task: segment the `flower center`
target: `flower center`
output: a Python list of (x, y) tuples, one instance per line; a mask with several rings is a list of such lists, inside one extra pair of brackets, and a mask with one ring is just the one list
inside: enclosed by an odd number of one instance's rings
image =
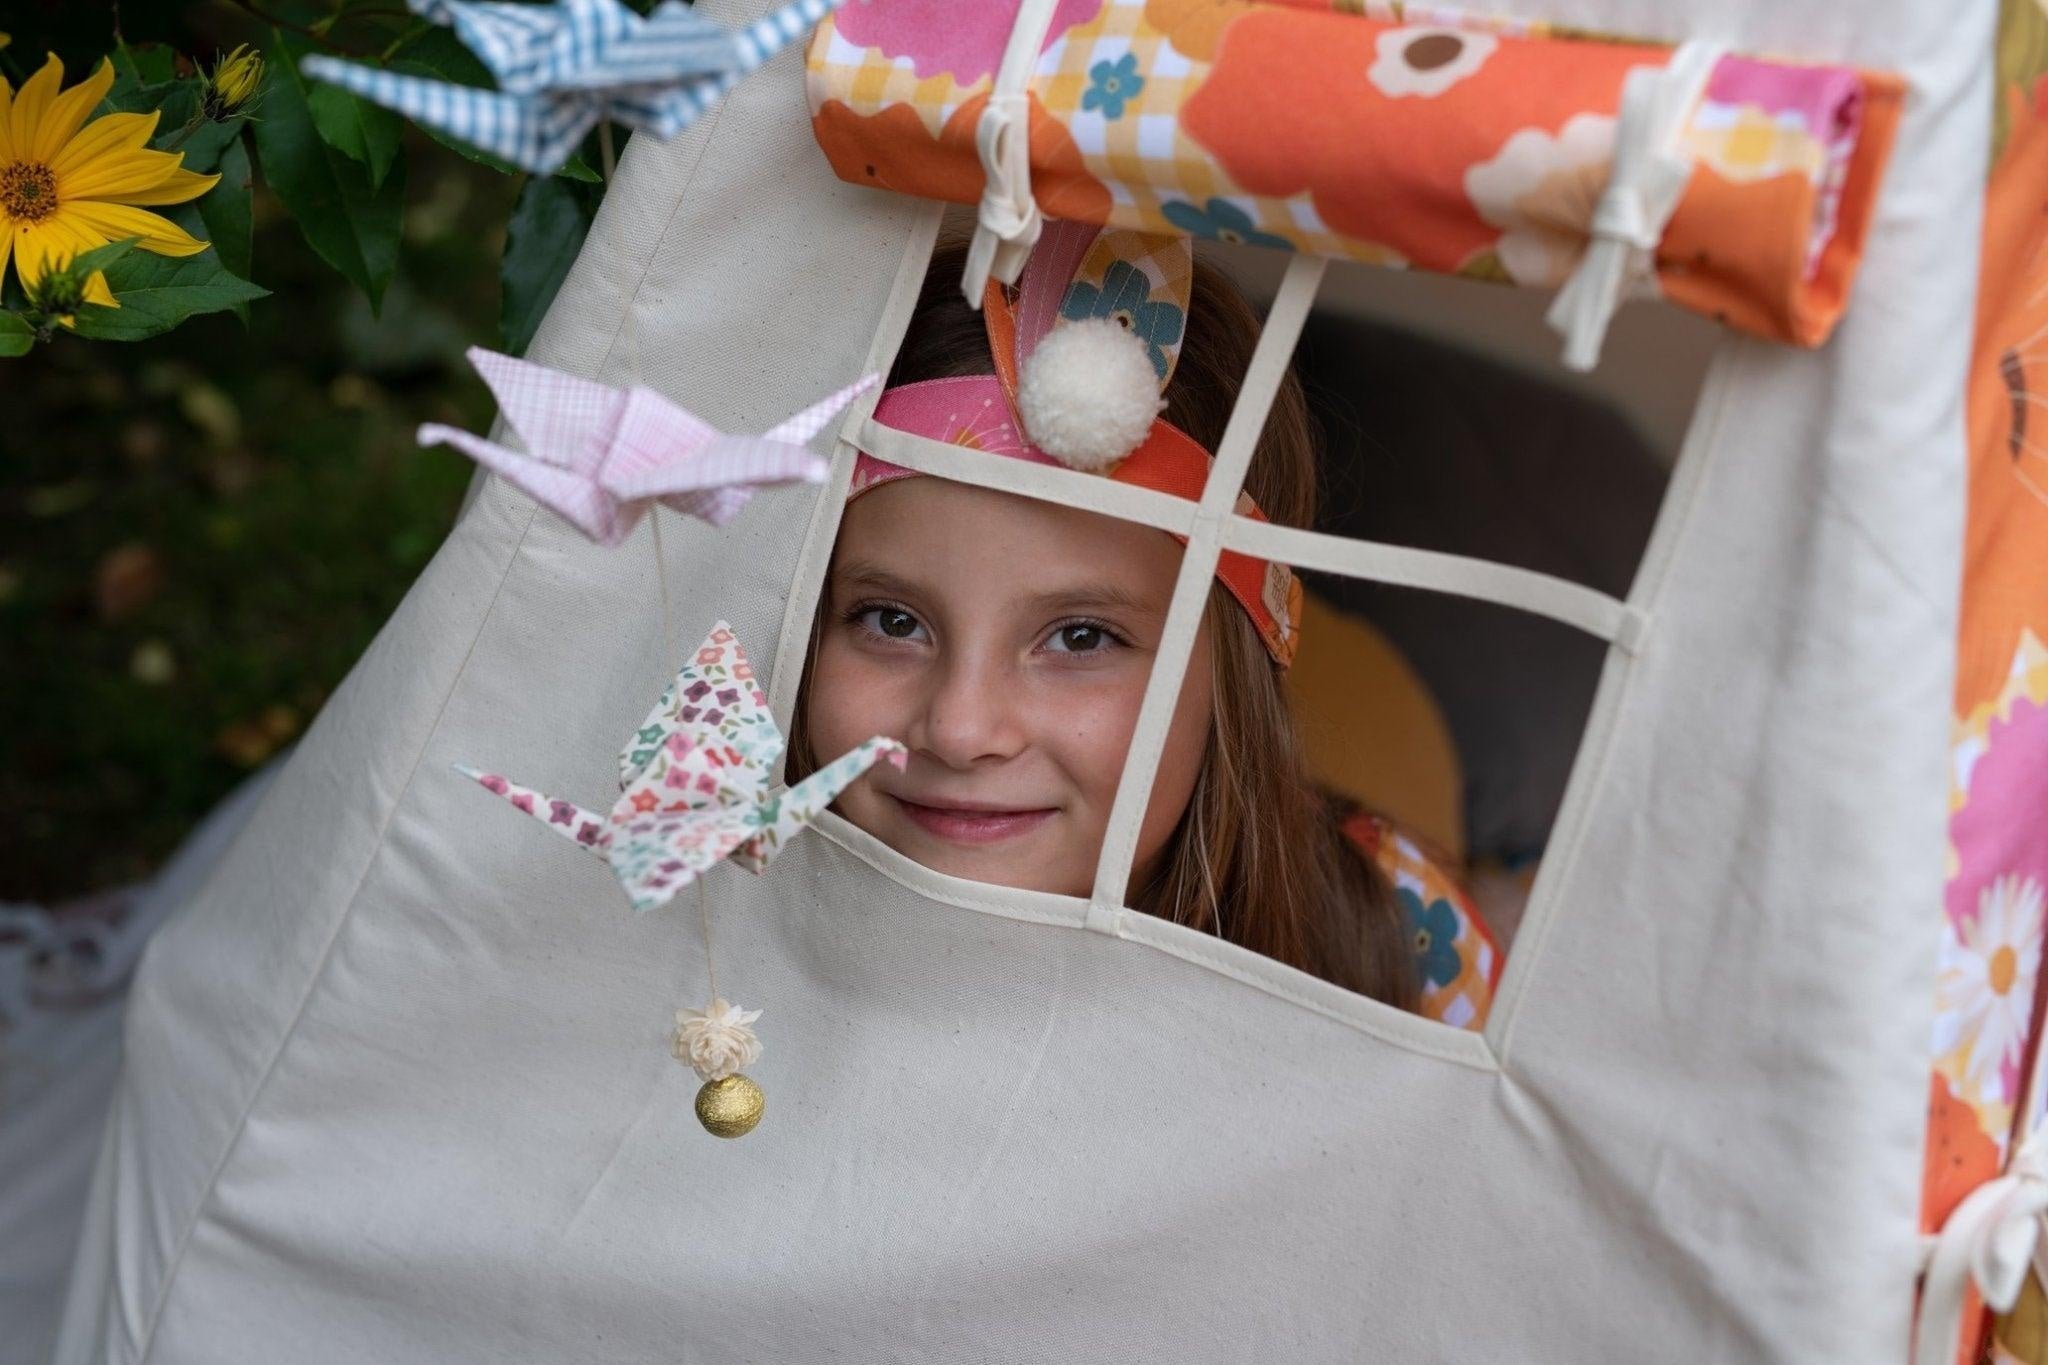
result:
[(1990, 960), (1988, 968), (1989, 983), (1994, 992), (2002, 996), (2008, 993), (2014, 982), (2017, 972), (2017, 956), (2011, 945), (2003, 945), (1997, 949)]
[(1456, 35), (1445, 33), (1435, 33), (1422, 36), (1410, 42), (1402, 52), (1403, 59), (1413, 70), (1425, 72), (1443, 67), (1457, 59), (1464, 49), (1464, 40)]
[(58, 204), (54, 174), (48, 165), (38, 162), (15, 161), (0, 167), (0, 209), (10, 218), (32, 222), (39, 221), (55, 211)]

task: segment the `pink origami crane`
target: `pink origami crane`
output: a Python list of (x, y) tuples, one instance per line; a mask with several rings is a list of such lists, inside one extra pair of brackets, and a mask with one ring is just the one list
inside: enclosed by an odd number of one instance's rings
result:
[(474, 346), (466, 354), (498, 398), (504, 418), (528, 446), (526, 452), (515, 451), (458, 428), (426, 423), (416, 433), (421, 445), (450, 443), (553, 509), (601, 545), (619, 545), (654, 501), (722, 527), (731, 521), (758, 487), (793, 482), (822, 482), (830, 465), (805, 444), (851, 401), (878, 381), (873, 374), (817, 403), (760, 436), (729, 436), (644, 385), (622, 389)]

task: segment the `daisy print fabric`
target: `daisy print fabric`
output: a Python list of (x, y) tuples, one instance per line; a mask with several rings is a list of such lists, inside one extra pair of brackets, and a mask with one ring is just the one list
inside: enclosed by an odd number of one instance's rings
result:
[[(2006, 1168), (2021, 1134), (2042, 1123), (2048, 1095), (2025, 1092), (2042, 1044), (2037, 1024), (2048, 900), (2048, 574), (2048, 347), (2048, 223), (2042, 215), (2042, 186), (2048, 183), (2048, 11), (2034, 3), (2000, 6), (1992, 156), (1984, 205), (1975, 336), (1967, 390), (1968, 476), (1949, 787), (1949, 868), (1939, 915), (1921, 1228), (1938, 1232), (1966, 1197)], [(1988, 1331), (1983, 1314), (1965, 1330), (1959, 1359), (2034, 1363), (2048, 1360), (2048, 1297), (2031, 1277), (2018, 1303)]]
[[(1594, 208), (1612, 166), (1617, 108), (1628, 71), (1667, 62), (1671, 51), (1528, 24), (1490, 24), (1425, 6), (1337, 0), (1061, 0), (1030, 89), (1032, 187), (1048, 216), (1550, 288), (1569, 275), (1587, 247)], [(1715, 67), (1680, 139), (1695, 169), (1656, 255), (1656, 293), (1757, 335), (1809, 346), (1824, 340), (1845, 303), (1903, 95), (1891, 75), (1727, 56)], [(962, 203), (976, 203), (984, 185), (974, 134), (1020, 0), (979, 0), (930, 23), (934, 0), (850, 0), (816, 30), (809, 53), (808, 88), (816, 137), (838, 175), (849, 181)]]

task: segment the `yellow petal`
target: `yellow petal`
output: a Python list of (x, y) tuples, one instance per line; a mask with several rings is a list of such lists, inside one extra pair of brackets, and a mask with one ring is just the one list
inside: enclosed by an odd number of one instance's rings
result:
[(73, 254), (105, 243), (94, 236), (54, 216), (34, 225), (18, 228), (15, 237), (15, 265), (24, 289), (33, 289), (48, 269), (68, 261)]
[(119, 303), (107, 283), (104, 272), (95, 270), (91, 273), (82, 296), (84, 302), (110, 307), (120, 307)]
[(94, 198), (127, 200), (129, 196), (161, 185), (181, 167), (181, 154), (146, 150), (135, 150), (96, 157), (77, 173), (59, 176), (55, 188), (59, 200)]
[(117, 156), (143, 148), (154, 131), (161, 111), (150, 111), (146, 113), (114, 113), (94, 120), (68, 142), (49, 164), (56, 175), (63, 177), (78, 174), (99, 158), (111, 155)]
[(100, 102), (114, 81), (115, 73), (110, 60), (103, 56), (98, 66), (88, 78), (60, 94), (50, 102), (35, 132), (33, 143), (19, 145), (26, 147), (26, 159), (52, 162), (64, 145), (84, 124), (87, 117)]
[(5, 80), (0, 78), (0, 164), (5, 164), (16, 159), (12, 152), (12, 140), (9, 130), (11, 119), (12, 86)]
[(132, 237), (140, 238), (139, 247), (160, 254), (185, 257), (203, 251), (211, 244), (193, 237), (169, 220), (145, 210), (125, 205), (86, 200), (66, 203), (48, 222), (98, 234), (103, 240), (114, 241)]
[(37, 130), (47, 109), (55, 98), (62, 80), (63, 68), (61, 60), (53, 53), (49, 53), (43, 67), (25, 81), (15, 95), (10, 115), (9, 130), (11, 144), (18, 155), (35, 146)]
[[(43, 231), (42, 242), (46, 254), (37, 267), (38, 278), (44, 270), (65, 265), (76, 255), (106, 244), (108, 239), (88, 225), (75, 221), (66, 221), (59, 215), (41, 224)], [(20, 248), (17, 248), (17, 268), (20, 264)]]
[[(13, 253), (13, 246), (16, 233), (12, 231), (0, 232), (0, 285), (4, 285), (8, 263)], [(0, 90), (5, 90), (5, 83), (0, 81)]]
[(221, 177), (218, 173), (201, 174), (176, 168), (167, 178), (145, 189), (112, 195), (95, 195), (94, 198), (117, 199), (121, 202), (134, 205), (160, 205), (180, 203), (198, 197), (212, 188)]

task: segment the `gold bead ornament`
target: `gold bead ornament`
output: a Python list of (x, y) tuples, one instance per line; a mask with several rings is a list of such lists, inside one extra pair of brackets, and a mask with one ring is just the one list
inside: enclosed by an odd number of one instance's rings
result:
[(707, 1131), (721, 1138), (736, 1138), (753, 1130), (763, 1114), (764, 1096), (757, 1084), (739, 1071), (759, 1060), (762, 1048), (751, 1026), (761, 1011), (748, 1011), (715, 996), (708, 1008), (678, 1010), (670, 1049), (677, 1060), (691, 1066), (704, 1082), (695, 1098), (695, 1113)]
[(700, 1122), (709, 1133), (720, 1138), (737, 1138), (751, 1132), (760, 1121), (764, 1109), (765, 1097), (758, 1085), (743, 1074), (734, 1073), (723, 1078), (705, 1083), (696, 1094), (695, 1111)]

